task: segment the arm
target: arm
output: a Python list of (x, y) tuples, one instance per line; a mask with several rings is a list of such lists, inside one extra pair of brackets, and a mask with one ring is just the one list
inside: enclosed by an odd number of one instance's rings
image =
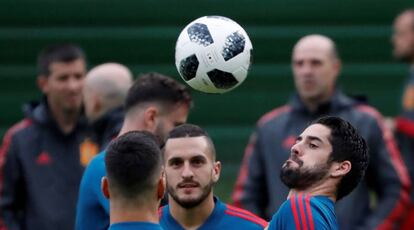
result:
[(389, 229), (404, 216), (405, 209), (409, 202), (409, 191), (411, 185), (407, 170), (402, 160), (391, 132), (384, 124), (382, 117), (377, 111), (369, 111), (375, 118), (370, 127), (370, 134), (367, 140), (370, 150), (370, 162), (367, 174), (367, 180), (370, 186), (375, 192), (378, 198), (377, 204), (371, 215), (366, 217), (361, 229)]
[(103, 195), (101, 191), (101, 179), (105, 174), (104, 161), (101, 153), (90, 162), (83, 175), (82, 180), (80, 186), (79, 196), (77, 205), (76, 222), (76, 230), (97, 229), (107, 229), (109, 226), (109, 202)]
[(268, 198), (267, 197), (266, 182), (265, 178), (264, 165), (261, 156), (260, 150), (260, 146), (257, 142), (259, 137), (256, 132), (251, 135), (249, 142), (246, 148), (243, 160), (233, 194), (232, 196), (235, 206), (241, 207), (250, 211), (261, 217), (265, 217), (265, 210), (267, 203)]
[(0, 229), (22, 229), (21, 224), (24, 214), (24, 190), (25, 192), (22, 176), (22, 172), (20, 163), (18, 159), (17, 146), (13, 140), (13, 136), (9, 131), (4, 137), (2, 146), (0, 150), (0, 211)]

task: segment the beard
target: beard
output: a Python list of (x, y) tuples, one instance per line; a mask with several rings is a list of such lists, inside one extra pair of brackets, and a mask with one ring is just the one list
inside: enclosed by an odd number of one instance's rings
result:
[(186, 209), (190, 209), (195, 207), (197, 206), (201, 203), (208, 197), (212, 190), (214, 183), (215, 182), (211, 181), (206, 185), (202, 188), (202, 193), (198, 197), (190, 199), (182, 199), (177, 195), (176, 190), (176, 189), (172, 188), (174, 187), (169, 185), (167, 180), (167, 189), (168, 193), (173, 199), (176, 202), (182, 207)]
[(291, 160), (296, 162), (299, 166), (296, 168), (288, 167), (288, 165), (284, 165), (281, 170), (280, 177), (282, 181), (289, 189), (293, 189), (304, 190), (319, 182), (324, 178), (325, 178), (329, 171), (330, 164), (328, 163), (319, 164), (313, 167), (303, 167), (303, 162), (295, 157), (293, 156)]

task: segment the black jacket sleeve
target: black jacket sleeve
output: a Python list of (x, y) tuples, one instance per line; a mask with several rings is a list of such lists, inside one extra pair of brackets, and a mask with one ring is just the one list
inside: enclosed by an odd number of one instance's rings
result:
[(13, 136), (6, 134), (3, 141), (3, 144), (0, 150), (1, 160), (3, 164), (0, 165), (0, 173), (1, 177), (0, 186), (0, 229), (16, 230), (21, 229), (21, 221), (24, 214), (24, 203), (25, 203), (23, 191), (25, 191), (23, 186), (21, 166), (19, 160), (17, 145), (15, 143)]
[(266, 184), (264, 166), (259, 144), (257, 143), (258, 137), (258, 133), (256, 130), (250, 137), (249, 142), (245, 150), (243, 161), (241, 166), (233, 195), (233, 200), (235, 205), (248, 210), (252, 212), (261, 217), (265, 217), (265, 212), (267, 205), (268, 201)]
[(370, 215), (366, 217), (364, 222), (360, 229), (391, 229), (404, 215), (405, 209), (409, 202), (410, 181), (406, 167), (403, 162), (391, 131), (384, 124), (382, 117), (379, 115), (371, 120), (370, 131), (370, 135), (367, 139), (370, 155), (370, 162), (366, 176), (370, 187), (374, 190), (377, 200), (376, 206), (374, 210)]

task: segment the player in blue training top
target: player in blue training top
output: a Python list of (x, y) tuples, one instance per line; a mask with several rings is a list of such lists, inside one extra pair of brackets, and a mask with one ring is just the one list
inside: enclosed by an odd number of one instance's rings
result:
[[(127, 93), (125, 104), (125, 116), (120, 135), (132, 130), (145, 130), (153, 133), (162, 139), (176, 126), (186, 122), (189, 111), (192, 104), (191, 95), (185, 86), (166, 76), (156, 73), (148, 73), (139, 76)], [(76, 230), (106, 230), (109, 225), (109, 202), (103, 195), (100, 188), (101, 178), (106, 175), (104, 161), (105, 155), (105, 151), (92, 160), (85, 171), (81, 182), (77, 207), (76, 224)]]
[(159, 224), (158, 209), (160, 201), (164, 194), (164, 179), (162, 169), (161, 151), (159, 147), (159, 142), (154, 135), (146, 131), (131, 131), (122, 135), (117, 139), (109, 144), (105, 158), (105, 163), (107, 175), (102, 180), (102, 192), (109, 201), (110, 213), (110, 225), (109, 230), (127, 230), (131, 229), (152, 230), (163, 230)]
[(297, 138), (296, 143), (291, 149), (291, 154), (289, 158), (282, 167), (280, 176), (282, 181), (290, 188), (289, 197), (281, 206), (278, 211), (273, 217), (268, 227), (269, 230), (290, 230), (294, 229), (301, 230), (338, 229), (334, 207), (334, 203), (338, 200), (347, 195), (356, 187), (363, 177), (368, 164), (368, 151), (366, 142), (357, 132), (355, 128), (348, 122), (336, 117), (323, 117), (315, 121), (303, 131), (301, 135)]
[(213, 186), (219, 179), (221, 168), (221, 163), (215, 159), (216, 157), (215, 149), (212, 141), (206, 132), (197, 126), (189, 124), (184, 124), (173, 129), (170, 133), (166, 141), (164, 149), (164, 167), (168, 193), (169, 204), (160, 209), (160, 224), (165, 229), (173, 230), (194, 229), (206, 230), (223, 229), (235, 229), (239, 230), (256, 229), (262, 229), (268, 224), (264, 220), (247, 211), (225, 204), (213, 196)]

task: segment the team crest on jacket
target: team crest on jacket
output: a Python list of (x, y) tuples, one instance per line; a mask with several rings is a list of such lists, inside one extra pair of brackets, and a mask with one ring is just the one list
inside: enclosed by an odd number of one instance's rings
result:
[(99, 147), (96, 143), (92, 141), (88, 138), (86, 138), (80, 145), (80, 163), (85, 167), (87, 166), (92, 159), (99, 151)]

